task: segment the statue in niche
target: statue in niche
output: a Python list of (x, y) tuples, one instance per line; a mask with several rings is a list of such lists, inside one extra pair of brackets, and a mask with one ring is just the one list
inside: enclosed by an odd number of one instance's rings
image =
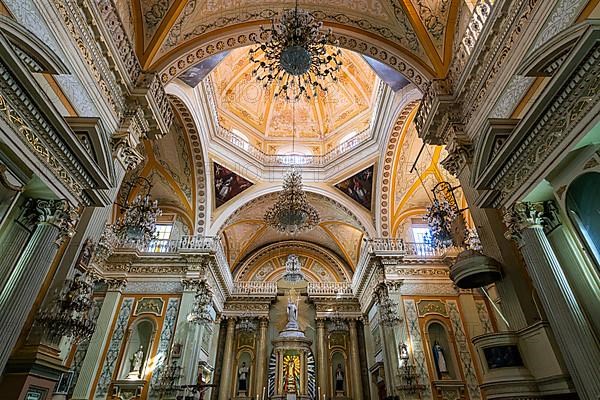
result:
[(298, 356), (285, 356), (284, 359), (285, 376), (284, 385), (285, 393), (294, 394), (298, 393), (300, 386), (300, 361)]
[(247, 392), (248, 388), (248, 380), (249, 368), (247, 367), (245, 362), (243, 362), (238, 370), (238, 394), (244, 394)]
[(343, 371), (341, 363), (339, 363), (335, 372), (335, 388), (336, 394), (343, 394), (344, 388), (344, 371)]
[(438, 379), (442, 379), (445, 374), (448, 374), (447, 364), (445, 358), (443, 349), (436, 339), (432, 348), (433, 355), (435, 363), (436, 370), (438, 377)]
[(130, 361), (131, 361), (131, 371), (129, 372), (135, 373), (138, 377), (141, 373), (142, 366), (144, 355), (143, 346), (140, 345), (139, 349), (134, 353)]

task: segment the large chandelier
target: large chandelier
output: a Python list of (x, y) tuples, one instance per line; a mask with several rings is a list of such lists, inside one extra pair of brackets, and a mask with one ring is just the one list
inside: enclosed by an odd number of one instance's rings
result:
[(284, 234), (295, 235), (312, 229), (319, 223), (320, 219), (319, 215), (316, 209), (308, 203), (306, 194), (302, 188), (302, 178), (300, 173), (293, 165), (290, 170), (285, 176), (283, 184), (283, 189), (279, 194), (278, 198), (274, 205), (266, 211), (264, 218), (267, 224), (276, 230)]
[(42, 310), (38, 316), (37, 321), (44, 330), (45, 335), (49, 340), (57, 341), (64, 336), (69, 338), (76, 343), (89, 340), (94, 332), (95, 324), (92, 320), (91, 316), (94, 306), (93, 298), (94, 280), (92, 274), (85, 272), (86, 273), (76, 275), (73, 279), (66, 280), (65, 284), (62, 288), (55, 296), (48, 307)]
[(393, 300), (389, 295), (389, 291), (385, 283), (381, 283), (378, 288), (376, 294), (378, 302), (378, 310), (381, 323), (388, 326), (392, 326), (396, 325), (402, 321), (397, 311), (398, 307), (398, 303)]
[(320, 92), (328, 92), (324, 82), (327, 77), (336, 82), (336, 74), (343, 63), (337, 58), (342, 54), (339, 49), (332, 51), (327, 49), (326, 44), (330, 43), (336, 45), (330, 30), (322, 32), (322, 22), (318, 21), (308, 12), (299, 8), (297, 0), (294, 9), (284, 10), (278, 22), (272, 19), (271, 26), (267, 28), (261, 27), (260, 38), (265, 38), (267, 42), (263, 43), (256, 41), (259, 45), (252, 48), (249, 53), (250, 60), (256, 65), (252, 72), (265, 88), (273, 88), (275, 96), (283, 95), (288, 100), (292, 99), (297, 100), (303, 95), (309, 99)]
[[(152, 201), (150, 197), (151, 183), (145, 177), (138, 177), (135, 179), (124, 184), (129, 187), (124, 196), (124, 200), (122, 204), (118, 204), (122, 211), (122, 215), (114, 225), (113, 229), (116, 236), (122, 244), (129, 244), (140, 245), (143, 247), (147, 246), (150, 241), (155, 238), (156, 226), (157, 219), (162, 213), (156, 200)], [(137, 195), (130, 204), (127, 200), (133, 188), (139, 185), (145, 193)]]

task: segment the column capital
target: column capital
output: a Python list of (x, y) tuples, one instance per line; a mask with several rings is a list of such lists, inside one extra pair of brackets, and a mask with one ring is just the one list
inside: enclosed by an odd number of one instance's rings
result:
[(75, 234), (75, 229), (79, 216), (74, 207), (66, 200), (58, 200), (36, 199), (31, 198), (26, 202), (24, 213), (19, 220), (31, 229), (34, 229), (36, 225), (43, 223), (55, 226), (58, 230), (56, 242), (59, 246)]
[(107, 285), (107, 290), (115, 292), (116, 291), (120, 292), (124, 290), (127, 285), (127, 279), (125, 278), (107, 278), (103, 279), (105, 281)]
[(463, 136), (457, 134), (446, 148), (448, 156), (439, 163), (451, 174), (456, 177), (457, 177), (466, 165), (472, 162), (474, 154), (474, 147), (471, 141), (462, 137)]
[(555, 203), (552, 200), (540, 202), (517, 202), (505, 210), (504, 217), (504, 222), (507, 227), (505, 234), (506, 239), (512, 239), (518, 242), (521, 240), (523, 229), (539, 227), (547, 233), (555, 228), (560, 224)]

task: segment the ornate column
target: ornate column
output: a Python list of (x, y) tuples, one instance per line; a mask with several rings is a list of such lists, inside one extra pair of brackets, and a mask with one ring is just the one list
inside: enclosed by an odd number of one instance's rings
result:
[(220, 383), (219, 385), (218, 400), (229, 400), (232, 390), (233, 384), (232, 380), (233, 356), (233, 352), (235, 328), (236, 322), (234, 318), (229, 318), (227, 321), (227, 327), (225, 345), (224, 349), (222, 370)]
[(30, 199), (27, 203), (25, 209), (25, 222), (34, 228), (32, 236), (17, 263), (0, 296), (0, 324), (3, 328), (0, 332), (0, 342), (2, 346), (0, 353), (0, 370), (3, 370), (44, 281), (49, 268), (59, 248), (67, 238), (73, 235), (73, 228), (78, 218), (77, 214), (69, 203), (65, 200), (38, 200)]
[(107, 281), (108, 288), (97, 319), (95, 330), (89, 342), (88, 346), (74, 390), (72, 400), (88, 400), (93, 388), (94, 379), (103, 359), (104, 352), (103, 351), (112, 334), (111, 327), (114, 320), (118, 312), (123, 290), (128, 282), (124, 279), (111, 279)]
[(317, 360), (318, 364), (317, 369), (317, 384), (321, 391), (321, 400), (323, 395), (329, 393), (328, 378), (330, 374), (328, 363), (326, 333), (326, 324), (325, 320), (320, 318), (316, 320), (317, 349)]
[(550, 201), (534, 203), (515, 203), (504, 216), (508, 229), (506, 235), (519, 243), (527, 268), (556, 338), (580, 398), (592, 400), (600, 397), (600, 350), (597, 339), (572, 290), (546, 236), (546, 231), (551, 231), (559, 224), (554, 203)]
[(261, 318), (259, 321), (259, 326), (257, 348), (257, 353), (255, 367), (255, 393), (262, 395), (263, 387), (266, 387), (267, 354), (267, 337), (269, 320), (265, 318)]
[(358, 345), (357, 324), (356, 320), (350, 320), (349, 323), (350, 345), (350, 358), (352, 377), (352, 388), (353, 398), (356, 400), (363, 399), (363, 393), (361, 373), (360, 361)]

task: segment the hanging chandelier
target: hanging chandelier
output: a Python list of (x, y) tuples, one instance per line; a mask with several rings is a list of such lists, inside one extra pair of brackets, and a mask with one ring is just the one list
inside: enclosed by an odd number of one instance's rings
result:
[(302, 187), (302, 178), (300, 172), (293, 167), (290, 170), (286, 175), (283, 182), (283, 188), (279, 195), (277, 200), (273, 206), (266, 211), (264, 218), (266, 223), (273, 228), (278, 231), (285, 234), (294, 235), (313, 229), (319, 223), (320, 219), (319, 215), (316, 209), (308, 203), (307, 197)]
[(67, 280), (62, 288), (56, 295), (48, 307), (42, 310), (37, 318), (37, 322), (43, 327), (45, 336), (54, 341), (58, 341), (64, 336), (69, 338), (75, 343), (79, 343), (90, 339), (94, 331), (95, 325), (91, 317), (93, 313), (94, 303), (93, 299), (94, 279), (91, 273), (85, 272), (86, 273), (76, 275), (73, 279)]
[(250, 61), (254, 63), (253, 76), (267, 88), (273, 88), (275, 97), (282, 95), (288, 100), (297, 100), (302, 96), (309, 98), (318, 95), (319, 91), (323, 93), (327, 92), (327, 88), (324, 83), (327, 78), (337, 82), (336, 74), (340, 70), (342, 63), (339, 59), (342, 51), (328, 49), (327, 44), (337, 45), (337, 41), (334, 40), (330, 29), (326, 32), (322, 32), (322, 22), (318, 21), (307, 11), (299, 9), (297, 0), (294, 8), (283, 11), (278, 21), (272, 20), (270, 28), (261, 27), (259, 37), (268, 40), (263, 43), (255, 40), (258, 45), (252, 48), (249, 52)]
[(445, 200), (434, 199), (431, 206), (427, 208), (425, 218), (427, 221), (430, 233), (426, 236), (425, 241), (434, 248), (446, 248), (452, 246), (453, 242), (451, 233), (450, 232), (450, 226), (456, 217), (456, 212), (449, 202)]
[(402, 321), (397, 311), (398, 303), (393, 300), (392, 299), (389, 294), (389, 291), (385, 283), (381, 283), (376, 293), (378, 302), (378, 310), (381, 323), (388, 326), (392, 326), (396, 325)]
[(256, 331), (257, 329), (257, 324), (256, 319), (245, 313), (238, 321), (236, 325), (236, 329), (240, 332), (248, 333), (252, 333)]
[(342, 318), (338, 310), (336, 310), (334, 316), (331, 318), (330, 323), (328, 329), (329, 333), (344, 333), (349, 332), (349, 328), (348, 323), (344, 320), (346, 319)]
[(192, 311), (188, 314), (187, 319), (188, 322), (201, 325), (213, 323), (214, 319), (211, 314), (212, 298), (212, 291), (209, 284), (204, 280), (198, 282), (195, 298), (192, 308)]
[[(122, 212), (121, 216), (113, 226), (114, 233), (121, 244), (128, 244), (139, 245), (143, 247), (147, 246), (151, 240), (155, 238), (156, 226), (157, 219), (162, 213), (156, 200), (152, 201), (150, 197), (150, 191), (152, 186), (149, 180), (143, 177), (138, 177), (124, 184), (128, 187), (128, 191), (124, 194), (122, 204), (117, 204), (120, 208)], [(140, 186), (145, 193), (137, 195), (130, 204), (127, 200), (132, 190), (135, 186)]]

